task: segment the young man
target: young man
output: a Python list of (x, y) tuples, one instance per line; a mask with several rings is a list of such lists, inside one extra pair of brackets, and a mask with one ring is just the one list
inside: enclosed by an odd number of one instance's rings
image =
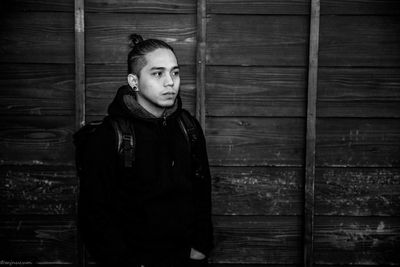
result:
[[(85, 167), (84, 175), (85, 179), (81, 179), (78, 213), (78, 226), (83, 240), (91, 256), (100, 264), (120, 266), (169, 267), (206, 266), (208, 257), (213, 245), (213, 229), (211, 219), (211, 182), (204, 135), (198, 122), (192, 117), (199, 138), (191, 148), (186, 131), (182, 125), (182, 110), (179, 94), (180, 79), (177, 59), (172, 48), (163, 41), (152, 39), (145, 40), (135, 33), (131, 37), (131, 50), (128, 56), (128, 86), (120, 87), (108, 110), (109, 118), (123, 118), (134, 130), (134, 155), (130, 164), (126, 165), (117, 150), (118, 137), (114, 128), (107, 120), (97, 128), (87, 145), (83, 159)], [(195, 153), (198, 162), (193, 161)]]

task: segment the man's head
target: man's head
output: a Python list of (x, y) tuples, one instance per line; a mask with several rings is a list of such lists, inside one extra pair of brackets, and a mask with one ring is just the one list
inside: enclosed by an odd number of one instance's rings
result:
[(133, 34), (130, 36), (131, 42), (131, 50), (128, 56), (128, 83), (137, 93), (137, 101), (147, 110), (156, 116), (160, 116), (165, 109), (174, 105), (179, 90), (180, 82), (178, 62), (173, 50), (168, 44), (160, 40), (152, 39), (143, 40), (140, 35)]

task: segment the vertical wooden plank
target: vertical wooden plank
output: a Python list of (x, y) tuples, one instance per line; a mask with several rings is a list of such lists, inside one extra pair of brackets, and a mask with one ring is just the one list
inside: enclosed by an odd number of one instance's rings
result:
[(196, 60), (197, 63), (196, 66), (197, 75), (196, 80), (196, 117), (199, 121), (204, 131), (205, 131), (205, 75), (206, 53), (206, 0), (197, 0), (197, 37)]
[(313, 245), (314, 237), (313, 233), (314, 223), (314, 194), (315, 172), (315, 154), (316, 132), (316, 109), (317, 87), (318, 61), (319, 33), (320, 1), (318, 0), (311, 0), (310, 34), (309, 45), (309, 58), (308, 81), (307, 115), (306, 150), (305, 186), (305, 198), (304, 221), (304, 266), (309, 267), (313, 266)]
[[(81, 127), (85, 124), (85, 48), (84, 15), (84, 0), (75, 0), (74, 6), (75, 12), (75, 129), (79, 129)], [(77, 240), (78, 258), (78, 266), (86, 266), (86, 253), (85, 248), (78, 234)], [(76, 202), (76, 207), (78, 206)]]
[(84, 18), (84, 0), (75, 0), (75, 113), (76, 123), (75, 125), (77, 130), (84, 125), (85, 121), (85, 53)]

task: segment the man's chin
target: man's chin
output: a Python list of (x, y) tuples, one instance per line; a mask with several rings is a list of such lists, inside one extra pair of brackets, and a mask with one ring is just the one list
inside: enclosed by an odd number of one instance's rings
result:
[(169, 108), (174, 106), (176, 100), (171, 100), (169, 101), (165, 101), (162, 103), (160, 103), (160, 106), (164, 108)]

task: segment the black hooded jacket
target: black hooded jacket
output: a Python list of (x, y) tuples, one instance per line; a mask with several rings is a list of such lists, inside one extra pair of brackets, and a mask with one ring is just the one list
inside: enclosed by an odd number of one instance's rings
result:
[(90, 254), (99, 262), (116, 264), (135, 263), (159, 256), (161, 261), (163, 253), (169, 255), (180, 249), (194, 248), (208, 256), (213, 246), (213, 232), (211, 218), (211, 181), (204, 136), (197, 121), (196, 122), (201, 137), (196, 146), (199, 151), (204, 172), (201, 179), (193, 175), (191, 164), (191, 157), (187, 141), (176, 119), (182, 111), (180, 98), (178, 97), (175, 106), (167, 109), (161, 118), (157, 118), (140, 106), (136, 100), (135, 94), (127, 85), (118, 89), (116, 96), (108, 109), (109, 116), (120, 116), (128, 118), (134, 124), (136, 142), (135, 160), (131, 169), (123, 166), (116, 149), (116, 136), (111, 124), (105, 123), (97, 130), (88, 145), (84, 159), (87, 170), (80, 182), (80, 193), (78, 211), (78, 226), (83, 240)]

